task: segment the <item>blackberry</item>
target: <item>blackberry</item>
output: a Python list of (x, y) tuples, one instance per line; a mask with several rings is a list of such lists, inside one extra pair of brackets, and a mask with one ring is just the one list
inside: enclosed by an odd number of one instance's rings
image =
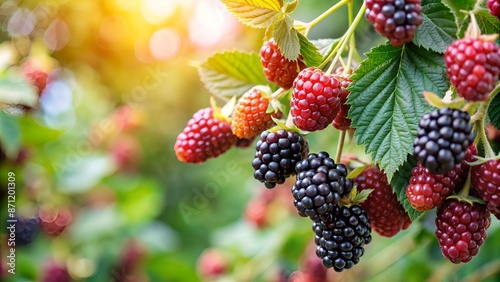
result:
[(365, 17), (374, 27), (377, 32), (389, 39), (389, 40), (393, 46), (400, 46), (408, 42), (411, 42), (417, 30), (418, 26), (422, 24), (422, 18), (421, 14), (422, 10), (420, 0), (366, 0), (366, 8)]
[(491, 223), (490, 214), (485, 205), (476, 203), (471, 204), (457, 199), (448, 199), (437, 209), (437, 216), (435, 220), (436, 226), (435, 234), (439, 242), (440, 247), (443, 254), (447, 259), (456, 264), (469, 262), (473, 256), (477, 255), (481, 246), (487, 238), (487, 230)]
[(424, 115), (420, 120), (417, 135), (414, 141), (414, 155), (421, 164), (428, 169), (431, 174), (445, 174), (450, 171), (465, 158), (467, 148), (473, 142), (474, 136), (471, 125), (469, 123), (470, 118), (469, 114), (457, 109), (452, 109), (445, 107)]
[(38, 233), (40, 229), (40, 220), (38, 217), (25, 219), (25, 218), (16, 217), (17, 222), (15, 224), (15, 245), (29, 245), (33, 240)]
[(283, 184), (285, 179), (295, 174), (295, 164), (307, 156), (308, 150), (308, 145), (306, 140), (298, 134), (284, 129), (280, 129), (275, 132), (265, 131), (261, 133), (260, 138), (256, 145), (256, 153), (252, 165), (255, 171), (254, 178), (264, 183), (267, 188), (274, 188), (276, 184)]
[(453, 86), (455, 87), (458, 94), (468, 101), (486, 101), (499, 80), (500, 72), (500, 47), (488, 37), (480, 37), (478, 38), (465, 38), (454, 41), (447, 49), (445, 53), (445, 61), (447, 69), (446, 74)]
[(364, 245), (370, 243), (372, 239), (371, 234), (371, 227), (366, 213), (359, 205), (353, 205), (349, 207), (345, 206), (340, 207), (336, 206), (334, 213), (328, 215), (327, 221), (314, 221), (313, 226), (313, 230), (315, 233), (316, 253), (319, 258), (321, 258), (324, 266), (333, 269), (338, 272), (352, 267), (359, 262), (360, 258), (364, 253)]
[(347, 179), (347, 169), (345, 165), (341, 164), (335, 164), (334, 160), (330, 158), (328, 153), (324, 152), (320, 152), (316, 154), (312, 153), (304, 160), (297, 163), (296, 168), (297, 175), (295, 185), (291, 188), (294, 199), (294, 204), (297, 209), (299, 215), (304, 217), (308, 216), (313, 220), (318, 220), (328, 212), (332, 212), (343, 196), (349, 194), (353, 187), (352, 179)]

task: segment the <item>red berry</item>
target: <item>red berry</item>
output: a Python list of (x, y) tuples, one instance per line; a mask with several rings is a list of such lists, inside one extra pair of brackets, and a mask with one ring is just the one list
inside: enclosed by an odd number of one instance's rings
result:
[(300, 55), (298, 60), (291, 61), (285, 58), (279, 49), (277, 43), (272, 39), (268, 40), (270, 41), (265, 42), (260, 51), (261, 63), (264, 69), (264, 73), (268, 80), (285, 89), (291, 88), (294, 80), (297, 76), (300, 70), (306, 67), (304, 63), (301, 61), (302, 57)]
[(229, 265), (228, 259), (226, 257), (220, 250), (216, 249), (205, 249), (198, 259), (197, 266), (197, 270), (201, 277), (205, 280), (212, 280), (220, 276), (228, 271)]
[(207, 159), (216, 157), (230, 149), (236, 142), (237, 138), (232, 132), (231, 127), (229, 122), (214, 117), (212, 108), (204, 108), (195, 113), (188, 123), (183, 132), (178, 135), (174, 146), (174, 150), (179, 161), (190, 163), (200, 163), (206, 161)]
[(231, 125), (233, 133), (240, 138), (252, 138), (269, 128), (275, 124), (271, 117), (281, 118), (281, 113), (274, 114), (266, 113), (269, 105), (269, 99), (263, 96), (261, 90), (256, 88), (252, 88), (241, 97), (236, 105)]
[(485, 201), (489, 210), (498, 218), (500, 218), (500, 160), (489, 160), (488, 162), (472, 167), (472, 176), (471, 174), (472, 185), (477, 193), (479, 197)]
[(472, 204), (455, 199), (448, 199), (438, 208), (435, 222), (437, 228), (435, 233), (444, 256), (453, 263), (464, 263), (468, 262), (478, 253), (479, 249), (484, 242), (487, 236), (487, 229), (490, 225), (490, 214), (485, 205), (476, 203)]
[(347, 98), (350, 92), (346, 89), (352, 81), (344, 76), (338, 75), (334, 77), (340, 82), (341, 86), (340, 102), (341, 106), (339, 111), (332, 123), (335, 128), (339, 130), (348, 130), (351, 124), (351, 120), (347, 117), (350, 105), (346, 104)]
[(486, 100), (498, 81), (500, 73), (500, 48), (496, 43), (483, 38), (465, 38), (454, 41), (447, 49), (445, 55), (445, 60), (447, 68), (447, 75), (451, 83), (456, 89), (459, 95), (469, 101), (482, 101)]
[[(251, 200), (247, 205), (245, 209), (244, 214), (246, 220), (251, 223), (257, 228), (263, 228), (268, 224), (266, 216), (268, 208), (268, 203), (265, 202), (260, 200)], [(272, 191), (274, 190), (269, 190)]]
[(324, 74), (323, 71), (314, 67), (303, 69), (294, 81), (291, 103), (291, 112), (294, 124), (302, 130), (311, 131), (321, 130), (325, 128), (334, 120), (340, 109), (340, 99), (342, 92), (341, 83), (332, 75)]
[(413, 168), (411, 177), (406, 192), (408, 199), (413, 208), (421, 212), (432, 209), (442, 204), (446, 197), (452, 194), (456, 187), (464, 181), (467, 175), (469, 166), (467, 165), (466, 161), (473, 161), (473, 156), (477, 154), (477, 150), (475, 145), (471, 145), (466, 151), (466, 155), (464, 161), (456, 165), (453, 170), (444, 175), (430, 173), (428, 169), (422, 166), (420, 162)]
[(40, 281), (45, 282), (68, 282), (72, 281), (67, 269), (63, 264), (58, 263), (54, 261), (49, 261), (44, 267), (42, 275)]
[(366, 11), (365, 15), (367, 20), (372, 24), (377, 32), (389, 39), (393, 46), (400, 46), (408, 42), (411, 42), (417, 30), (418, 26), (422, 24), (422, 18), (421, 13), (422, 9), (420, 0), (366, 0)]
[(41, 95), (47, 84), (48, 80), (48, 73), (35, 65), (34, 63), (29, 62), (23, 65), (23, 73), (25, 78), (36, 88), (38, 95)]
[(366, 200), (360, 203), (361, 207), (367, 212), (372, 229), (381, 235), (387, 237), (392, 237), (400, 231), (406, 229), (412, 223), (404, 208), (398, 200), (396, 195), (393, 191), (387, 180), (386, 174), (375, 167), (371, 167), (366, 169), (358, 176), (353, 179), (353, 180), (359, 192), (366, 189), (374, 189), (370, 194)]
[(500, 19), (500, 0), (488, 0), (487, 3), (487, 4), (490, 14)]
[(60, 209), (50, 208), (42, 208), (39, 212), (39, 217), (41, 221), (41, 226), (44, 233), (51, 237), (55, 237), (62, 233), (71, 222), (72, 220), (72, 214), (70, 210), (65, 208)]

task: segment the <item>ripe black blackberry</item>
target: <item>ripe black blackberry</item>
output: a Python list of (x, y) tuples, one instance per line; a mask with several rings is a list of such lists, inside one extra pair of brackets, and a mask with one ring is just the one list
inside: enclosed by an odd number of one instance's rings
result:
[(306, 140), (298, 134), (284, 129), (280, 129), (275, 132), (265, 131), (261, 133), (260, 138), (256, 145), (256, 153), (252, 165), (255, 171), (254, 178), (264, 183), (267, 188), (274, 188), (276, 184), (280, 184), (284, 183), (285, 179), (296, 173), (295, 168), (296, 163), (305, 158), (308, 152), (308, 145)]
[(358, 205), (335, 207), (333, 213), (328, 214), (326, 221), (314, 221), (313, 226), (313, 230), (315, 233), (316, 253), (319, 258), (321, 258), (324, 266), (333, 269), (338, 272), (352, 267), (359, 262), (360, 258), (364, 253), (364, 245), (371, 243), (371, 227), (366, 212)]
[(400, 46), (408, 42), (411, 42), (416, 33), (418, 26), (422, 24), (422, 15), (421, 0), (365, 0), (367, 8), (365, 14), (366, 18), (374, 27), (377, 32), (389, 39), (389, 40), (393, 46)]
[(16, 217), (17, 222), (15, 224), (15, 244), (18, 246), (26, 245), (30, 244), (35, 237), (38, 233), (40, 229), (40, 220), (38, 217), (25, 219), (26, 218)]
[(304, 217), (308, 216), (313, 220), (318, 220), (328, 212), (332, 212), (343, 196), (349, 194), (353, 187), (352, 179), (347, 179), (347, 168), (342, 164), (335, 164), (334, 160), (325, 152), (308, 154), (308, 158), (297, 163), (296, 168), (297, 175), (295, 184), (292, 188), (292, 194), (294, 198), (294, 204), (296, 207), (299, 215)]
[(473, 142), (474, 136), (471, 125), (469, 123), (470, 118), (469, 114), (457, 109), (452, 109), (445, 107), (424, 115), (420, 120), (417, 135), (414, 141), (414, 155), (421, 163), (425, 167), (433, 174), (445, 174), (450, 171), (465, 158), (466, 150)]

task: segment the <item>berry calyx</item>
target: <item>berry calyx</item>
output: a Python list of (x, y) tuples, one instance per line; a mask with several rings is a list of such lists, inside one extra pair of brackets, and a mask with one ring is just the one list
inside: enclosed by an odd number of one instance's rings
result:
[(443, 254), (447, 259), (456, 264), (469, 262), (477, 253), (487, 237), (487, 229), (490, 225), (490, 214), (485, 205), (477, 203), (469, 204), (471, 203), (452, 198), (447, 200), (438, 208), (435, 222), (437, 227), (435, 234), (438, 240)]
[(267, 131), (261, 132), (260, 139), (256, 145), (256, 154), (251, 166), (254, 168), (254, 178), (264, 183), (267, 188), (274, 188), (276, 184), (283, 184), (286, 178), (296, 174), (295, 166), (297, 162), (305, 158), (308, 153), (308, 143), (302, 136), (294, 132), (280, 129), (275, 132)]
[(238, 101), (236, 105), (231, 124), (233, 133), (239, 138), (252, 138), (274, 125), (273, 116), (276, 118), (281, 118), (281, 112), (273, 113), (266, 113), (269, 105), (269, 100), (261, 90), (257, 88), (253, 88), (246, 92)]
[(469, 124), (470, 118), (469, 113), (456, 109), (452, 109), (445, 107), (423, 115), (419, 123), (417, 135), (414, 141), (414, 155), (421, 164), (433, 174), (445, 174), (450, 171), (465, 158), (466, 150), (473, 141), (474, 137), (471, 124)]
[(299, 129), (309, 131), (315, 131), (324, 129), (334, 120), (340, 109), (340, 99), (342, 92), (341, 83), (332, 75), (326, 74), (321, 70), (314, 67), (303, 69), (294, 81), (291, 103), (291, 113), (294, 123)]
[(338, 272), (351, 268), (358, 263), (364, 252), (364, 245), (368, 244), (372, 241), (370, 223), (365, 211), (358, 205), (344, 206), (340, 207), (336, 206), (336, 210), (332, 213), (328, 215), (328, 219), (325, 221), (318, 220), (313, 222), (313, 230), (315, 234), (315, 242), (317, 246), (316, 252), (317, 256), (321, 259), (324, 266), (328, 268), (332, 268)]
[(416, 33), (417, 28), (422, 24), (422, 14), (421, 1), (419, 0), (365, 0), (366, 8), (365, 17), (374, 27), (378, 33), (389, 39), (389, 40), (393, 46), (400, 46), (412, 41)]
[(367, 189), (373, 189), (366, 200), (360, 203), (360, 205), (367, 213), (370, 219), (370, 223), (373, 230), (379, 234), (386, 237), (391, 237), (398, 233), (399, 231), (407, 229), (411, 223), (411, 221), (403, 206), (398, 200), (397, 195), (393, 191), (387, 180), (385, 173), (375, 167), (370, 167), (366, 169), (359, 175), (353, 179), (354, 184), (357, 186), (358, 192)]
[(296, 168), (297, 174), (295, 183), (291, 190), (294, 198), (294, 204), (297, 209), (299, 215), (303, 217), (308, 217), (313, 220), (317, 220), (334, 210), (339, 203), (342, 197), (347, 195), (352, 191), (353, 185), (352, 179), (347, 179), (347, 167), (343, 164), (336, 164), (332, 158), (330, 158), (328, 153), (324, 152), (320, 152), (316, 154), (314, 153), (309, 154), (308, 158), (297, 163)]
[(456, 89), (459, 95), (469, 101), (485, 101), (499, 80), (500, 72), (500, 47), (488, 37), (481, 36), (478, 38), (465, 38), (454, 41), (447, 49), (445, 53), (445, 61), (447, 69), (446, 73), (451, 83)]
[(300, 70), (306, 67), (302, 60), (300, 54), (298, 60), (291, 61), (285, 58), (281, 52), (277, 44), (273, 38), (264, 43), (260, 51), (261, 64), (262, 64), (266, 78), (271, 82), (285, 89), (291, 88), (294, 80), (297, 76)]
[(174, 146), (174, 150), (179, 161), (190, 163), (200, 163), (205, 161), (210, 158), (214, 158), (225, 152), (233, 146), (236, 142), (237, 138), (233, 133), (229, 122), (214, 117), (214, 112), (213, 108), (205, 108), (196, 112), (188, 122), (183, 132), (178, 135)]

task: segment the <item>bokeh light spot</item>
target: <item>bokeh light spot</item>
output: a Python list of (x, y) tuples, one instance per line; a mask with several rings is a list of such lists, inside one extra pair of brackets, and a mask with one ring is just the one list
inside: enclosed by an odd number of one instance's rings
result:
[(156, 31), (151, 37), (149, 42), (149, 46), (151, 54), (158, 60), (162, 60), (170, 58), (177, 54), (180, 48), (181, 40), (178, 32), (173, 29), (162, 28)]
[(69, 40), (70, 32), (69, 28), (63, 20), (55, 19), (50, 25), (45, 32), (43, 37), (46, 44), (49, 49), (54, 50), (60, 50), (66, 46)]
[(158, 24), (167, 19), (175, 12), (178, 6), (179, 1), (175, 0), (167, 0), (169, 1), (161, 0), (144, 0), (141, 9), (144, 18), (149, 22), (154, 24)]

